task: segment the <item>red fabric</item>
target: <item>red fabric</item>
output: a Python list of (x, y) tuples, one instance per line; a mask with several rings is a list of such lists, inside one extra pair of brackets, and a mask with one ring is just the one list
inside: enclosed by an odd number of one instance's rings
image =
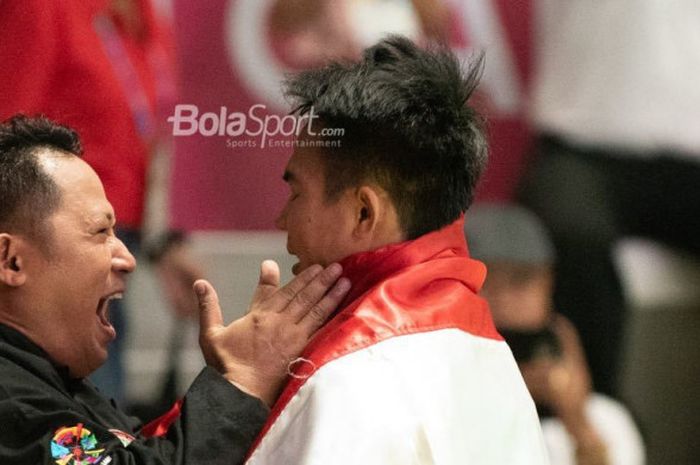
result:
[[(95, 0), (77, 2), (70, 0), (1, 0), (0, 5), (0, 116), (0, 121), (20, 112), (31, 115), (40, 113), (76, 129), (82, 138), (85, 159), (96, 171), (104, 184), (108, 199), (112, 202), (120, 225), (135, 228), (141, 225), (143, 210), (149, 149), (137, 132), (123, 85), (116, 76), (93, 25), (96, 15), (102, 13), (106, 2)], [(136, 44), (134, 40), (124, 40), (127, 52), (153, 106), (154, 104), (154, 78), (146, 62), (145, 44)]]
[(170, 410), (160, 417), (150, 422), (143, 427), (140, 432), (140, 435), (147, 438), (156, 436), (157, 437), (164, 436), (168, 432), (169, 427), (180, 417), (183, 400), (181, 399), (174, 404)]
[(445, 228), (425, 235), (415, 240), (391, 245), (375, 251), (353, 255), (342, 261), (344, 273), (353, 283), (352, 289), (335, 317), (320, 330), (301, 355), (312, 363), (299, 363), (293, 367), (296, 377), (291, 378), (273, 408), (265, 426), (251, 449), (252, 453), (286, 405), (306, 381), (318, 368), (338, 358), (392, 337), (449, 328), (455, 328), (484, 338), (503, 340), (495, 328), (486, 301), (476, 296), (487, 274), (483, 264), (469, 258), (463, 230), (464, 219), (462, 218)]

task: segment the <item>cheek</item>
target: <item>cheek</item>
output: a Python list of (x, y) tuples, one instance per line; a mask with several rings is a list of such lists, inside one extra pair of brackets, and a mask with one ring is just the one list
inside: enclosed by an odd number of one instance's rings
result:
[(96, 245), (94, 244), (90, 247), (85, 247), (82, 253), (75, 256), (73, 262), (73, 272), (76, 276), (80, 276), (80, 280), (82, 284), (83, 293), (90, 294), (93, 292), (103, 293), (102, 288), (110, 275), (112, 262), (112, 250), (108, 243)]
[(482, 295), (489, 303), (494, 321), (498, 327), (517, 327), (524, 323), (523, 314), (523, 303), (519, 294), (511, 289), (493, 286), (483, 290)]
[(288, 208), (286, 218), (286, 228), (289, 239), (299, 237), (300, 233), (302, 230), (302, 226), (306, 219), (301, 217), (298, 209), (292, 208)]
[(543, 321), (547, 316), (549, 309), (549, 300), (547, 294), (532, 286), (523, 290), (519, 298), (524, 316), (532, 323), (537, 323)]
[(304, 245), (316, 242), (313, 234), (317, 229), (314, 224), (312, 215), (307, 214), (308, 210), (298, 206), (294, 206), (288, 210), (286, 221), (287, 243), (294, 248), (308, 248)]

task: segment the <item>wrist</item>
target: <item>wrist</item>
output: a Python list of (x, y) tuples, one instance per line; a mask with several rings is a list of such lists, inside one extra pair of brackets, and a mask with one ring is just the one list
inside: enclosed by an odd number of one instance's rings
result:
[(577, 450), (588, 451), (592, 451), (600, 449), (602, 446), (604, 449), (604, 443), (597, 432), (585, 418), (581, 418), (575, 423), (564, 423), (566, 428), (576, 445)]
[(609, 461), (607, 447), (600, 437), (594, 432), (585, 438), (581, 438), (581, 443), (577, 438), (576, 447), (576, 459), (577, 465), (608, 465)]
[(221, 374), (224, 378), (241, 391), (262, 401), (267, 407), (271, 408), (274, 404), (277, 398), (278, 390), (272, 383), (265, 382), (253, 374), (245, 374), (243, 370), (236, 370), (234, 374), (230, 371)]
[(556, 408), (556, 405), (554, 409), (557, 413), (557, 415), (562, 422), (569, 433), (571, 435), (575, 438), (579, 437), (584, 438), (590, 435), (593, 429), (586, 413), (582, 407), (578, 408), (572, 408), (570, 405), (569, 408)]

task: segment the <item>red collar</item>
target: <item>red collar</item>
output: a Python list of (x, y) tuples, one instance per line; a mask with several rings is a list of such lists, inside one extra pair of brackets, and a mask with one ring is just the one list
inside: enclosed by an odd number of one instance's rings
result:
[[(340, 263), (343, 267), (343, 274), (352, 282), (352, 288), (339, 308), (345, 307), (381, 281), (404, 269), (414, 265), (438, 258), (468, 257), (468, 251), (464, 233), (464, 214), (459, 219), (439, 230), (428, 233), (416, 239), (390, 245), (371, 251), (357, 253), (343, 259)], [(479, 280), (470, 279), (467, 284), (475, 293), (481, 288), (485, 275)]]

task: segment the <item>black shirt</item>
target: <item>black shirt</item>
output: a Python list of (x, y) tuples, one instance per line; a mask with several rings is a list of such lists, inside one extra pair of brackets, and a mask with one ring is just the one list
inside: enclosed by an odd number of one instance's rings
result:
[(266, 420), (268, 409), (261, 401), (238, 390), (213, 369), (205, 368), (193, 383), (185, 396), (180, 417), (170, 426), (165, 436), (147, 438), (139, 435), (140, 424), (136, 418), (128, 416), (99, 394), (88, 380), (70, 378), (67, 369), (54, 364), (43, 350), (19, 332), (0, 324), (0, 465), (56, 465), (98, 464), (103, 465), (152, 465), (231, 464), (242, 463), (247, 451)]

